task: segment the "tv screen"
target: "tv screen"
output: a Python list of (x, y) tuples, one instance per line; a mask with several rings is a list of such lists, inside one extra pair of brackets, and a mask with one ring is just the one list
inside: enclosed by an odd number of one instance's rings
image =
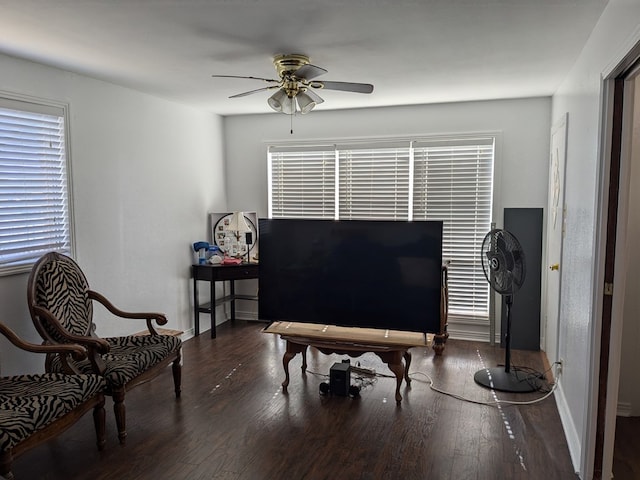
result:
[(276, 219), (260, 219), (259, 319), (270, 321), (289, 321), (434, 333), (440, 331), (441, 268), (442, 264), (442, 221), (391, 221)]

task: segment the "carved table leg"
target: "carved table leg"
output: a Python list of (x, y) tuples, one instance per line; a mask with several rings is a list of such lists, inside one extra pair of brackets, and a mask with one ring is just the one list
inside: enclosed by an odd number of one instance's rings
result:
[(282, 388), (284, 393), (286, 393), (288, 384), (289, 384), (290, 380), (288, 365), (290, 361), (296, 354), (295, 352), (292, 352), (286, 351), (283, 357), (283, 365), (285, 373), (285, 379), (282, 383)]
[(301, 367), (303, 375), (305, 372), (306, 374), (307, 366), (307, 359), (306, 355), (307, 351), (307, 345), (304, 345), (301, 352), (302, 356), (302, 365)]
[(402, 402), (402, 397), (400, 393), (400, 389), (403, 377), (405, 374), (405, 368), (402, 362), (403, 354), (405, 352), (399, 351), (393, 351), (389, 352), (376, 352), (377, 355), (387, 364), (389, 369), (396, 375), (396, 388), (395, 399), (398, 404)]
[(404, 367), (401, 362), (396, 363), (392, 363), (388, 364), (389, 369), (396, 375), (396, 395), (395, 393), (396, 402), (399, 403), (402, 401), (402, 397), (400, 393), (400, 389), (404, 372)]
[(293, 343), (287, 340), (286, 351), (283, 357), (283, 365), (285, 373), (285, 379), (282, 383), (283, 393), (287, 393), (287, 387), (290, 381), (289, 369), (288, 367), (289, 363), (294, 356), (298, 353), (302, 353), (303, 361), (302, 369), (305, 373), (307, 365), (306, 360), (306, 355), (307, 345), (302, 345)]
[(445, 348), (445, 344), (449, 335), (449, 334), (445, 332), (446, 333), (440, 334), (434, 334), (433, 348), (435, 352), (436, 355), (442, 355), (443, 352)]
[(405, 365), (404, 369), (405, 367), (404, 377), (408, 385), (412, 382), (409, 376), (409, 369), (412, 359), (411, 353), (408, 350), (404, 352)]

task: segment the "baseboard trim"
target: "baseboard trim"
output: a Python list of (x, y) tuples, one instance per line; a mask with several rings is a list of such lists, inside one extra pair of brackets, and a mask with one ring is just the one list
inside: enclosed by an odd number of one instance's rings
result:
[[(490, 336), (485, 326), (480, 329), (458, 328), (454, 325), (448, 324), (447, 330), (450, 338), (458, 340), (475, 341), (486, 343), (490, 342)], [(500, 343), (499, 334), (494, 341)]]
[(619, 416), (624, 417), (628, 417), (632, 416), (632, 404), (627, 402), (618, 402), (616, 415)]
[(571, 415), (561, 383), (559, 383), (554, 393), (556, 404), (563, 428), (568, 445), (569, 451), (574, 469), (577, 475), (580, 476), (580, 462), (582, 451), (582, 447), (581, 442)]
[[(236, 319), (241, 320), (256, 321), (258, 320), (258, 316), (256, 312), (254, 311), (250, 311), (238, 310), (236, 307)], [(227, 316), (226, 320), (227, 320), (231, 319)]]

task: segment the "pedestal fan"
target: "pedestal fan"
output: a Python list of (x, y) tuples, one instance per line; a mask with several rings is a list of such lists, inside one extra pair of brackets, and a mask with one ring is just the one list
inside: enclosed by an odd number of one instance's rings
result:
[(538, 387), (536, 379), (511, 367), (511, 352), (510, 348), (511, 334), (511, 310), (514, 295), (524, 283), (526, 273), (525, 254), (517, 238), (508, 231), (501, 229), (493, 229), (484, 238), (481, 251), (482, 264), (484, 273), (492, 289), (501, 295), (505, 296), (507, 321), (505, 339), (505, 364), (504, 369), (500, 367), (490, 368), (485, 368), (476, 372), (474, 376), (475, 382), (485, 387), (501, 391), (522, 393), (536, 391)]

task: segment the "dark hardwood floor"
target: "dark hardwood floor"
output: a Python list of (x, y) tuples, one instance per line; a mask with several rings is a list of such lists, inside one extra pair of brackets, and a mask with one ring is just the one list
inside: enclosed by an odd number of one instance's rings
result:
[(619, 416), (616, 420), (616, 427), (613, 466), (613, 472), (615, 480), (636, 480), (640, 478), (640, 417), (623, 417)]
[[(448, 340), (443, 357), (435, 357), (431, 349), (412, 349), (411, 387), (402, 386), (403, 401), (399, 407), (394, 400), (395, 379), (386, 377), (366, 378), (359, 398), (319, 395), (319, 384), (326, 379), (311, 372), (327, 374), (333, 363), (347, 357), (323, 355), (312, 348), (308, 356), (309, 372), (302, 376), (300, 355), (291, 361), (291, 382), (287, 394), (282, 393), (284, 342), (277, 336), (260, 333), (265, 324), (237, 321), (235, 325), (223, 324), (214, 340), (207, 334), (185, 341), (182, 398), (175, 401), (170, 368), (151, 382), (133, 389), (126, 397), (128, 437), (125, 447), (118, 444), (111, 399), (107, 399), (107, 444), (103, 453), (96, 450), (92, 419), (90, 413), (61, 436), (22, 455), (14, 462), (15, 479), (135, 479), (248, 479), (369, 479), (410, 480), (576, 479), (553, 397), (533, 405), (495, 407), (466, 402), (430, 390), (424, 373), (432, 376), (437, 387), (480, 401), (492, 401), (494, 392), (474, 384), (473, 374), (484, 365), (493, 367), (504, 359), (503, 350), (481, 343)], [(537, 352), (512, 351), (513, 363), (543, 370), (542, 356)], [(350, 360), (389, 375), (387, 367), (372, 353)], [(533, 399), (541, 394), (497, 394), (500, 399)]]

